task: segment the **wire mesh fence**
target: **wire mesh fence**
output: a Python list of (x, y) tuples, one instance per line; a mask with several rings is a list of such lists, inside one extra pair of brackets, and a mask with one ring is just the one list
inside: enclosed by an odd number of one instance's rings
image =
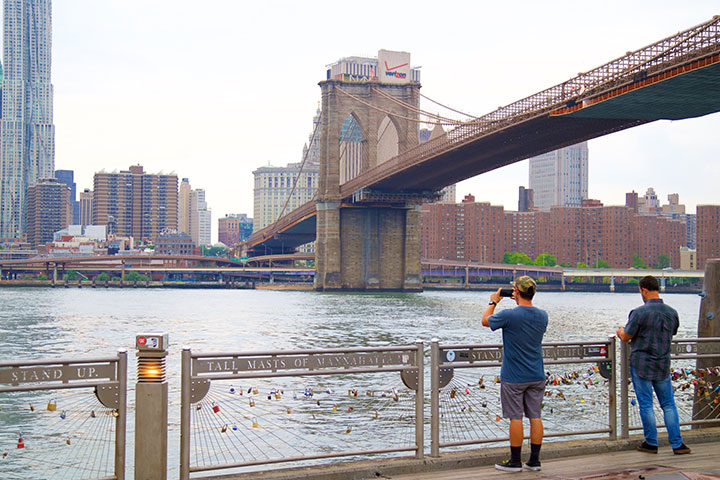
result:
[(357, 349), (277, 352), (273, 354), (192, 354), (187, 349), (184, 355), (183, 413), (181, 417), (181, 477), (186, 478), (193, 472), (222, 469), (252, 469), (259, 466), (304, 462), (312, 460), (408, 452), (423, 456), (422, 342), (419, 346)]
[(106, 479), (123, 479), (125, 466), (126, 362), (126, 353), (122, 350), (115, 359), (77, 359), (0, 362), (0, 478)]

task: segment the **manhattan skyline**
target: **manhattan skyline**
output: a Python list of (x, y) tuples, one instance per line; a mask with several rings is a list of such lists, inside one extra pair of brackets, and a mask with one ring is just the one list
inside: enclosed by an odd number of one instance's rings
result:
[[(324, 79), (326, 65), (348, 55), (372, 55), (381, 48), (409, 51), (414, 65), (423, 65), (423, 95), (477, 116), (561, 82), (573, 76), (711, 18), (716, 12), (713, 2), (697, 2), (691, 9), (671, 2), (648, 2), (619, 8), (619, 2), (588, 10), (561, 1), (552, 9), (526, 1), (514, 6), (482, 6), (464, 1), (428, 16), (430, 5), (414, 10), (373, 2), (353, 13), (353, 22), (342, 21), (350, 13), (334, 7), (332, 14), (283, 1), (272, 7), (216, 1), (212, 10), (197, 10), (192, 2), (115, 3), (99, 0), (71, 0), (53, 3), (53, 82), (55, 86), (56, 169), (74, 169), (78, 190), (91, 187), (94, 172), (125, 169), (129, 163), (144, 165), (148, 172), (175, 172), (206, 191), (208, 204), (213, 210), (213, 223), (227, 213), (252, 213), (252, 170), (268, 164), (282, 166), (300, 160), (320, 94), (317, 82)], [(718, 203), (711, 179), (720, 177), (720, 165), (716, 164), (720, 115), (675, 122), (661, 121), (590, 141), (589, 196), (610, 204), (623, 204), (625, 192), (653, 187), (663, 197), (676, 192), (692, 212), (698, 203)], [(478, 200), (509, 206), (517, 204), (517, 186), (528, 184), (528, 165), (527, 160), (458, 184), (458, 198), (472, 192)], [(423, 109), (440, 108), (425, 102)], [(387, 28), (388, 22), (402, 27)]]

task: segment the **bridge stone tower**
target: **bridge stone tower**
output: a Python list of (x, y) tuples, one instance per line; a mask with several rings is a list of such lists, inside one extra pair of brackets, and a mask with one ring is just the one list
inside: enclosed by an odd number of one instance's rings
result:
[[(418, 144), (418, 113), (392, 99), (418, 107), (420, 83), (415, 82), (381, 83), (382, 78), (360, 82), (334, 79), (321, 82), (322, 98), (322, 121), (320, 173), (317, 203), (317, 232), (315, 289), (320, 290), (391, 290), (414, 291), (421, 290), (419, 231), (420, 196), (395, 192), (364, 191), (341, 193), (342, 184)], [(379, 73), (387, 76), (381, 66)]]

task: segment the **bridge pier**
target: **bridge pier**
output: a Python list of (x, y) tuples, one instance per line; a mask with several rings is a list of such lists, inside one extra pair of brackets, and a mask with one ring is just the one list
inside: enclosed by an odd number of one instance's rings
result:
[(661, 277), (660, 280), (660, 288), (662, 293), (664, 293), (666, 290), (666, 279), (665, 277)]
[(356, 205), (341, 208), (338, 202), (319, 202), (317, 215), (318, 241), (316, 245), (317, 267), (314, 286), (318, 290), (390, 290), (421, 291), (420, 270), (419, 225), (419, 205), (389, 206)]
[(614, 283), (615, 278), (616, 277), (612, 276), (610, 278), (610, 291), (613, 292), (615, 291), (615, 281)]

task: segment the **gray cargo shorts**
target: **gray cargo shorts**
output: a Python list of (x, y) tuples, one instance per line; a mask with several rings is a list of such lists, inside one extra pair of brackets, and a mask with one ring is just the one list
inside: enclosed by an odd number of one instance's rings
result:
[(501, 400), (503, 417), (511, 419), (522, 419), (524, 413), (527, 418), (541, 418), (541, 409), (545, 388), (545, 380), (539, 380), (541, 381), (518, 383), (501, 382)]

